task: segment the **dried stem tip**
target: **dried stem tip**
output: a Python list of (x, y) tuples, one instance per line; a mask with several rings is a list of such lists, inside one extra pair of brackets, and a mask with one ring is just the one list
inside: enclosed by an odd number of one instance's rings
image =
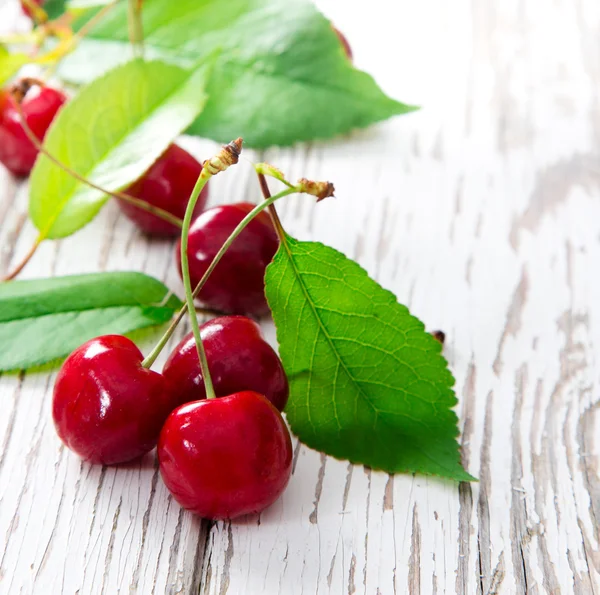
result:
[(213, 176), (225, 170), (232, 165), (237, 165), (242, 149), (243, 138), (239, 138), (226, 145), (213, 157), (203, 163), (203, 167)]
[(444, 331), (440, 330), (436, 330), (431, 332), (431, 335), (439, 342), (443, 345), (445, 342), (445, 335)]
[(16, 83), (10, 87), (9, 91), (12, 96), (19, 105), (23, 100), (31, 88), (38, 85), (41, 89), (45, 86), (43, 82), (38, 79), (30, 77), (24, 77)]
[(306, 193), (317, 197), (317, 202), (334, 195), (335, 189), (333, 184), (329, 182), (324, 182), (312, 181), (302, 177), (297, 184), (300, 192)]

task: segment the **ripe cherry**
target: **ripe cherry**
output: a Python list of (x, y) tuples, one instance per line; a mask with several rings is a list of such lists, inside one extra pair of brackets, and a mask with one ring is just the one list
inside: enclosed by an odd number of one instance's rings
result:
[[(283, 410), (287, 402), (289, 391), (287, 378), (278, 355), (262, 336), (259, 326), (252, 320), (243, 316), (225, 316), (212, 319), (201, 326), (201, 335), (216, 396), (220, 397), (247, 390), (255, 391), (265, 396), (279, 411)], [(204, 383), (201, 371), (193, 333), (189, 333), (175, 348), (163, 367), (163, 375), (176, 390), (181, 404), (205, 398)]]
[[(173, 143), (166, 151), (150, 168), (143, 176), (127, 189), (125, 193), (167, 211), (179, 218), (183, 219), (188, 201), (195, 184), (202, 170), (202, 166), (191, 154)], [(149, 212), (120, 199), (118, 203), (121, 209), (141, 230), (150, 235), (161, 236), (178, 236), (181, 230), (174, 225)], [(205, 186), (200, 195), (194, 211), (195, 217), (204, 209), (208, 195), (208, 186)]]
[(142, 367), (143, 356), (135, 344), (127, 338), (119, 335), (107, 335), (90, 340), (78, 348), (67, 358), (57, 376), (53, 396), (53, 419), (60, 439), (83, 459), (93, 463), (116, 464), (132, 460), (151, 450), (156, 444), (162, 425), (175, 406), (171, 401), (172, 396), (162, 375)]
[(332, 27), (339, 39), (349, 60), (352, 61), (353, 55), (351, 47), (345, 35), (339, 30), (335, 27)]
[(227, 519), (261, 511), (275, 501), (284, 490), (290, 478), (292, 466), (292, 445), (288, 429), (280, 414), (264, 396), (251, 391), (243, 391), (221, 398), (197, 401), (181, 406), (171, 413), (160, 434), (158, 449), (160, 472), (168, 489), (183, 507), (209, 519)]
[[(0, 162), (16, 176), (27, 176), (33, 167), (38, 151), (28, 137), (22, 125), (20, 116), (15, 99), (11, 93), (6, 90), (0, 90)], [(60, 91), (49, 87), (42, 88), (35, 86), (28, 90), (20, 105), (26, 122), (31, 130), (41, 142), (46, 132), (58, 111), (68, 98)]]
[[(267, 314), (269, 310), (264, 293), (264, 277), (266, 268), (278, 249), (278, 238), (268, 215), (263, 211), (245, 228), (224, 255), (199, 294), (199, 299), (212, 308), (229, 313), (253, 315), (257, 317)], [(190, 227), (188, 246), (189, 267), (192, 287), (197, 285), (218, 251), (234, 229), (255, 206), (248, 203), (238, 203), (208, 209), (197, 218)], [(178, 268), (181, 274), (180, 245), (177, 249)]]

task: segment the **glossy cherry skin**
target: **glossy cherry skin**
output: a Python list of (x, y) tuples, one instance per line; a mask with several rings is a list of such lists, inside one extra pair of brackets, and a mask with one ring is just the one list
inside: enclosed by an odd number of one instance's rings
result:
[(290, 478), (292, 466), (292, 446), (289, 432), (280, 414), (264, 396), (251, 391), (243, 391), (222, 398), (197, 401), (181, 406), (171, 413), (160, 434), (158, 449), (160, 472), (168, 489), (183, 507), (209, 519), (230, 519), (246, 514), (260, 512), (274, 502), (284, 490)]
[(135, 344), (127, 338), (119, 335), (106, 335), (88, 341), (73, 352), (64, 363), (59, 372), (54, 386), (52, 410), (54, 423), (58, 434), (63, 443), (85, 460), (92, 463), (115, 464), (133, 460), (151, 450), (156, 444), (162, 425), (175, 406), (172, 401), (172, 392), (167, 389), (166, 382), (161, 374), (141, 367), (143, 356)]
[[(3, 90), (0, 94), (0, 162), (15, 175), (22, 177), (28, 175), (33, 167), (38, 151), (27, 136), (21, 123), (21, 119), (14, 100), (11, 94)], [(21, 108), (27, 123), (38, 139), (43, 140), (46, 132), (58, 111), (68, 98), (60, 91), (49, 87), (40, 88), (34, 87), (26, 95), (21, 104)]]
[[(259, 318), (269, 312), (264, 292), (264, 277), (266, 268), (277, 251), (278, 239), (268, 214), (262, 212), (259, 216), (252, 220), (227, 251), (209, 278), (199, 295), (199, 299), (210, 307), (229, 313), (252, 315)], [(193, 288), (200, 280), (218, 251), (234, 229), (255, 206), (248, 203), (238, 203), (208, 209), (195, 220), (190, 228), (188, 244), (188, 256), (191, 280)], [(177, 251), (178, 266), (181, 273), (180, 245)]]
[[(124, 192), (134, 197), (145, 201), (152, 205), (167, 211), (178, 218), (183, 219), (190, 196), (197, 180), (202, 170), (202, 166), (191, 154), (173, 143), (166, 151), (150, 168), (145, 174)], [(181, 229), (159, 217), (125, 201), (119, 199), (118, 203), (122, 211), (146, 234), (154, 236), (174, 237), (180, 235)], [(194, 212), (195, 217), (204, 209), (208, 196), (208, 184), (203, 189), (198, 199)]]
[[(283, 411), (288, 399), (289, 389), (287, 378), (278, 355), (262, 336), (259, 325), (245, 316), (224, 316), (215, 318), (202, 325), (201, 334), (215, 392), (220, 397), (247, 390), (255, 391), (265, 396), (279, 411)], [(205, 398), (204, 384), (193, 334), (189, 333), (175, 348), (163, 367), (163, 375), (176, 390), (181, 404)]]

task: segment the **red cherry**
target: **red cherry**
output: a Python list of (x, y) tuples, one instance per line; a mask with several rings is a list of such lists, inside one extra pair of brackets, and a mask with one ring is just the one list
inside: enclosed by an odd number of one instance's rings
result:
[[(209, 278), (199, 295), (199, 299), (212, 308), (230, 313), (253, 315), (257, 317), (267, 314), (269, 310), (264, 293), (264, 271), (278, 249), (278, 238), (268, 215), (264, 212), (252, 220), (227, 251)], [(248, 203), (239, 203), (208, 209), (197, 218), (190, 227), (188, 246), (188, 256), (192, 288), (199, 282), (218, 251), (234, 229), (255, 206)], [(177, 249), (178, 268), (181, 272), (180, 244)]]
[[(173, 143), (166, 151), (150, 168), (144, 175), (124, 192), (130, 195), (143, 200), (152, 205), (167, 211), (183, 220), (188, 201), (197, 180), (202, 170), (202, 165), (188, 152)], [(118, 200), (118, 204), (127, 217), (133, 221), (141, 230), (150, 235), (163, 236), (178, 236), (181, 230), (172, 224), (151, 213), (122, 200)], [(194, 213), (195, 217), (204, 209), (208, 196), (208, 186), (205, 186), (200, 195)]]
[[(21, 0), (21, 6), (23, 13), (27, 16), (31, 18), (32, 17), (32, 13), (30, 8)], [(39, 6), (42, 6), (45, 2), (45, 0), (31, 0), (31, 2)]]
[(349, 60), (352, 61), (353, 55), (351, 47), (347, 39), (344, 34), (335, 27), (332, 26), (333, 29), (340, 41)]
[(132, 460), (148, 452), (155, 446), (164, 421), (175, 407), (171, 400), (172, 396), (162, 375), (141, 366), (143, 356), (135, 344), (127, 338), (119, 335), (106, 335), (88, 341), (73, 352), (64, 363), (56, 379), (53, 396), (53, 419), (60, 439), (83, 459), (93, 463), (116, 464)]
[[(265, 396), (279, 411), (283, 410), (287, 402), (289, 391), (287, 378), (278, 355), (262, 336), (259, 326), (249, 318), (242, 316), (226, 316), (214, 318), (201, 326), (201, 335), (216, 395), (220, 397), (247, 390), (255, 391)], [(172, 387), (176, 387), (178, 398), (181, 404), (205, 398), (204, 384), (193, 334), (189, 333), (175, 348), (164, 365), (163, 374)]]
[[(0, 94), (0, 162), (10, 170), (15, 176), (27, 176), (33, 167), (38, 151), (27, 136), (21, 122), (21, 118), (16, 106), (15, 100), (11, 94), (3, 90)], [(21, 104), (21, 108), (28, 126), (41, 141), (59, 109), (66, 102), (67, 98), (61, 91), (48, 87), (41, 88), (33, 87), (26, 94)]]
[(227, 519), (262, 511), (279, 497), (289, 481), (292, 465), (292, 446), (289, 432), (281, 415), (265, 397), (252, 391), (243, 391), (221, 398), (192, 402), (177, 408), (168, 418), (160, 434), (158, 449), (160, 472), (167, 487), (181, 505), (205, 518), (216, 519)]

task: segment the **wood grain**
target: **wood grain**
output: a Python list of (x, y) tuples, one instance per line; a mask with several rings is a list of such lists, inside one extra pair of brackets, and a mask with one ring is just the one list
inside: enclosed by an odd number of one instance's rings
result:
[[(279, 209), (287, 229), (298, 238), (323, 240), (356, 259), (430, 327), (446, 331), (446, 353), (457, 381), (464, 464), (481, 481), (462, 485), (423, 476), (390, 476), (326, 457), (296, 443), (293, 480), (282, 498), (263, 514), (233, 523), (202, 523), (172, 502), (158, 475), (154, 455), (119, 469), (88, 467), (59, 445), (48, 412), (55, 371), (0, 377), (0, 537), (0, 593), (66, 593), (339, 594), (600, 594), (598, 435), (600, 308), (600, 91), (600, 5), (596, 0), (410, 2), (321, 0), (319, 4), (351, 41), (358, 66), (369, 70), (392, 96), (424, 106), (420, 112), (333, 141), (245, 156), (250, 159), (265, 158), (294, 178), (304, 176), (334, 180), (338, 198), (315, 205), (307, 198), (292, 198)], [(30, 277), (119, 269), (144, 270), (180, 291), (170, 243), (147, 241), (110, 204), (92, 225), (69, 239), (44, 245), (23, 276)], [(26, 188), (0, 170), (0, 273), (24, 255), (36, 234), (27, 219)], [(243, 162), (212, 185), (212, 203), (257, 199), (259, 193), (249, 165)], [(204, 157), (215, 145), (185, 138), (185, 145)], [(8, 3), (0, 11), (2, 27), (17, 13)]]

